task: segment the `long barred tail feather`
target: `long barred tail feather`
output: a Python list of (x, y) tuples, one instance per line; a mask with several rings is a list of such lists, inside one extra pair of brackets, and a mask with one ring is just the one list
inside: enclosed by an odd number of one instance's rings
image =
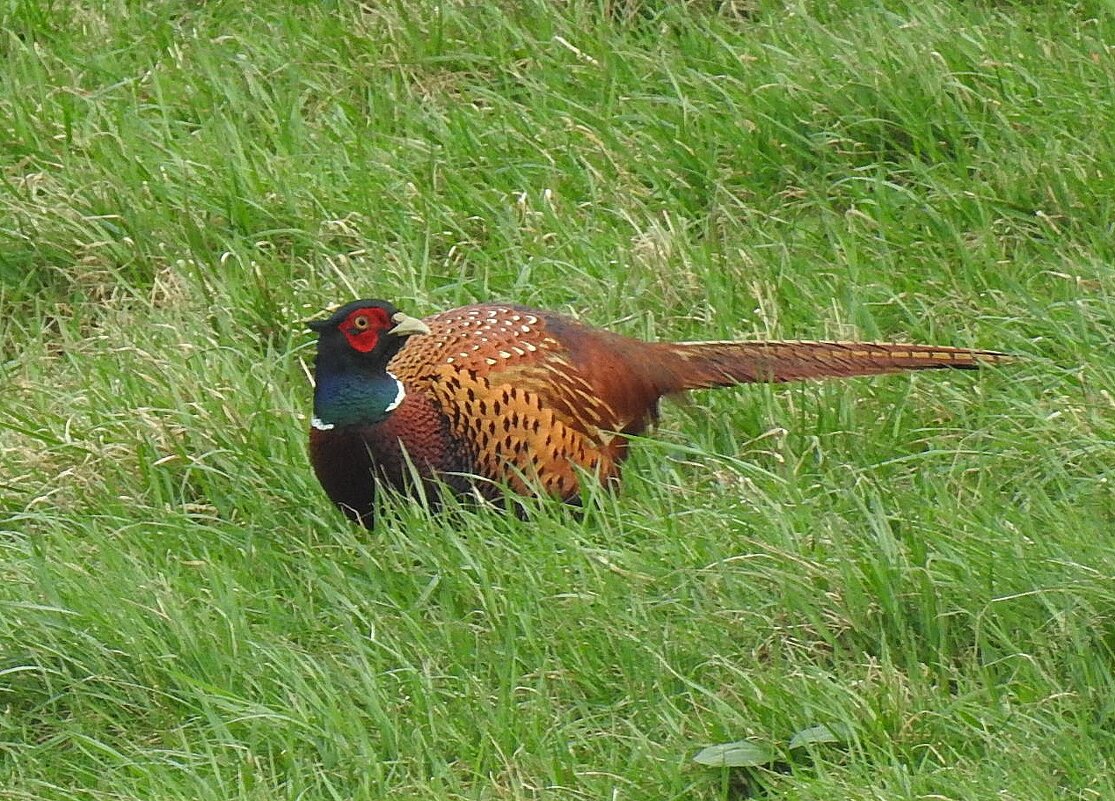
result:
[(665, 393), (759, 382), (783, 382), (799, 380), (873, 375), (925, 369), (973, 369), (1011, 360), (1006, 353), (952, 347), (886, 343), (788, 341), (763, 342), (689, 342), (660, 344), (661, 363), (657, 368), (657, 376)]

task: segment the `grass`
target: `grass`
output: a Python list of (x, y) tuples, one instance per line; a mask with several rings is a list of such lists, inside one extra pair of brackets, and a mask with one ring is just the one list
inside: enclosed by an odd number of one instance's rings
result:
[[(785, 799), (1094, 799), (1115, 795), (1115, 548), (1115, 311), (1113, 17), (1110, 3), (873, 2), (404, 4), (48, 3), (14, 0), (0, 8), (0, 384), (0, 799), (734, 799), (755, 794)], [(702, 393), (666, 409), (662, 427), (636, 450), (621, 495), (596, 497), (581, 517), (541, 501), (522, 520), (476, 510), (440, 517), (395, 499), (374, 535), (347, 526), (315, 485), (304, 452), (311, 339), (298, 322), (354, 296), (384, 296), (416, 314), (480, 299), (507, 299), (566, 311), (630, 335), (679, 339), (744, 337), (905, 339), (1004, 349), (1024, 357), (1006, 369)], [(702, 746), (739, 740), (772, 746), (790, 766), (738, 775), (692, 763)], [(814, 724), (849, 732), (842, 742), (790, 759), (789, 737)]]

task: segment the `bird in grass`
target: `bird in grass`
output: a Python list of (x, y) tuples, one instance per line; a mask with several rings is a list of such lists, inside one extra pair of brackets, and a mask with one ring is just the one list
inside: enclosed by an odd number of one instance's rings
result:
[(356, 300), (307, 325), (318, 334), (310, 456), (316, 475), (331, 500), (351, 519), (371, 529), (376, 488), (382, 485), (435, 502), (443, 491), (496, 498), (506, 490), (524, 495), (548, 495), (575, 502), (585, 479), (615, 483), (629, 446), (628, 436), (641, 434), (657, 418), (660, 399), (687, 391), (749, 383), (869, 375), (935, 368), (971, 369), (1005, 360), (1004, 353), (963, 348), (887, 343), (780, 341), (646, 342), (592, 327), (556, 313), (508, 304), (480, 304), (460, 307), (418, 320), (383, 300)]

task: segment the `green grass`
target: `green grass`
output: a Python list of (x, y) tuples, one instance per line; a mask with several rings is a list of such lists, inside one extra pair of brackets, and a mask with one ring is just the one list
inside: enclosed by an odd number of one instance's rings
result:
[[(0, 17), (0, 799), (734, 799), (753, 792), (784, 799), (1094, 799), (1115, 797), (1115, 251), (1113, 9), (1109, 2), (658, 2), (303, 4), (9, 0)], [(684, 339), (741, 337), (906, 339), (1008, 350), (1024, 358), (1004, 369), (703, 393), (666, 408), (661, 428), (636, 450), (621, 494), (591, 502), (582, 517), (541, 501), (522, 520), (483, 510), (438, 517), (396, 499), (374, 535), (348, 526), (316, 487), (304, 453), (311, 340), (299, 322), (354, 296), (384, 296), (417, 315), (479, 299), (505, 299), (562, 310), (635, 336)], [(702, 746), (747, 739), (779, 749), (810, 725), (848, 728), (846, 741), (744, 779), (691, 762)]]

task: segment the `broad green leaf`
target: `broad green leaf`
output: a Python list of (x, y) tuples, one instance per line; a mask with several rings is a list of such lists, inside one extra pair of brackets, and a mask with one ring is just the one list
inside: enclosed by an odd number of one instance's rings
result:
[(811, 744), (843, 742), (848, 739), (850, 732), (848, 726), (838, 724), (831, 727), (823, 725), (817, 725), (801, 730), (794, 734), (789, 743), (789, 749), (796, 749)]
[(706, 747), (693, 758), (697, 763), (714, 767), (750, 767), (768, 764), (776, 759), (773, 751), (768, 747), (748, 741), (739, 741)]

